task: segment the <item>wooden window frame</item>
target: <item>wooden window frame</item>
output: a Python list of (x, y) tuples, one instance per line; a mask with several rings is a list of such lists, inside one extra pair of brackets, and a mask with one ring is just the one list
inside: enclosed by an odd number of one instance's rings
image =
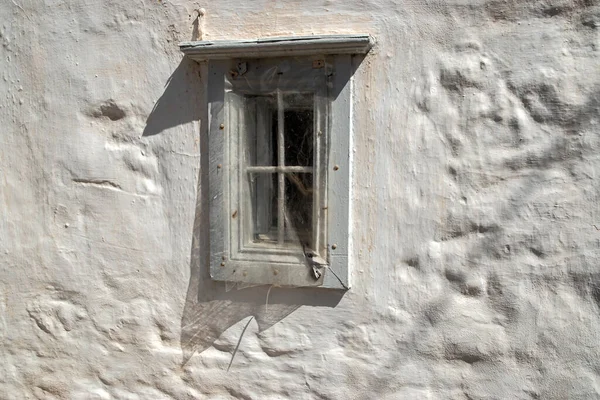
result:
[[(277, 38), (253, 41), (191, 42), (181, 44), (182, 52), (198, 61), (208, 61), (208, 123), (210, 251), (210, 275), (214, 280), (247, 285), (273, 285), (285, 287), (316, 287), (346, 290), (350, 288), (348, 261), (349, 248), (351, 147), (352, 129), (352, 55), (368, 53), (372, 42), (368, 35), (350, 35), (301, 38)], [(329, 68), (327, 87), (319, 86), (328, 92), (319, 98), (322, 104), (317, 104), (315, 110), (324, 114), (321, 129), (327, 157), (314, 160), (314, 173), (319, 176), (315, 184), (325, 183), (316, 192), (319, 200), (313, 208), (314, 215), (321, 224), (323, 245), (317, 251), (322, 268), (320, 279), (315, 279), (304, 253), (286, 251), (282, 249), (245, 245), (241, 238), (240, 203), (239, 154), (241, 130), (246, 128), (239, 116), (245, 111), (243, 102), (231, 100), (231, 76), (242, 64), (245, 72), (246, 63), (271, 65), (287, 60), (291, 61), (290, 78), (286, 80), (286, 90), (304, 91), (302, 76), (307, 70), (295, 65), (310, 63), (315, 68)], [(248, 84), (248, 94), (258, 94), (256, 85)], [(243, 85), (236, 89), (236, 93), (244, 91)], [(275, 89), (267, 86), (268, 91)]]

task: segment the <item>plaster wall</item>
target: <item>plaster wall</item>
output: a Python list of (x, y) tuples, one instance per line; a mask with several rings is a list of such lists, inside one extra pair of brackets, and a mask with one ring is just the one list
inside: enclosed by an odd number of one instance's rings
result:
[[(587, 399), (600, 397), (600, 181), (600, 2), (595, 0), (301, 1), (114, 1), (10, 0), (0, 8), (0, 399), (284, 399)], [(238, 289), (211, 282), (207, 275), (205, 118), (205, 67), (183, 59), (176, 43), (192, 39), (225, 39), (333, 33), (371, 33), (378, 42), (354, 73), (351, 290), (343, 295), (322, 291), (257, 288)], [(226, 372), (245, 326), (236, 357)]]

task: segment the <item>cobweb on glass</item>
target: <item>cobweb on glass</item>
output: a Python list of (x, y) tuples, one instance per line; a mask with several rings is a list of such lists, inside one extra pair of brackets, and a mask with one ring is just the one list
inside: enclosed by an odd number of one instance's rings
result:
[[(284, 108), (283, 117), (283, 122), (285, 133), (285, 137), (283, 149), (284, 155), (283, 159), (286, 166), (307, 167), (314, 167), (313, 153), (315, 136), (314, 135), (314, 112), (313, 107), (314, 101), (313, 94), (301, 93), (286, 93), (283, 97)], [(305, 247), (313, 247), (312, 229), (313, 187), (313, 173), (303, 173), (287, 172), (283, 181), (285, 225), (285, 243), (301, 249)]]
[[(314, 195), (315, 144), (318, 138), (315, 131), (315, 93), (295, 93), (278, 91), (271, 94), (245, 97), (246, 116), (244, 132), (241, 139), (244, 149), (242, 163), (247, 172), (243, 174), (244, 178), (242, 196), (240, 200), (245, 206), (238, 216), (245, 229), (243, 235), (250, 245), (264, 246), (298, 255), (298, 260), (304, 260), (308, 266), (313, 267), (313, 275), (320, 275), (314, 271), (317, 258), (317, 239), (315, 235), (315, 222), (314, 202), (319, 198)], [(230, 278), (226, 280), (226, 291), (262, 285), (241, 282), (234, 270)]]
[(285, 224), (285, 241), (290, 244), (294, 244), (301, 248), (304, 246), (313, 248), (312, 227), (313, 197), (312, 178), (312, 174), (302, 174), (290, 173), (286, 174), (285, 185), (285, 202), (284, 206)]

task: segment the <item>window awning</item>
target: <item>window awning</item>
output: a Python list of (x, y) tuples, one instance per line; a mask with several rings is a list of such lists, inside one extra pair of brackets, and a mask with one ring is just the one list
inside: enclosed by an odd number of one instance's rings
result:
[(181, 51), (194, 60), (199, 61), (218, 59), (249, 58), (260, 58), (290, 56), (328, 55), (347, 54), (366, 54), (373, 45), (373, 38), (367, 34), (354, 34), (350, 35), (324, 35), (289, 37), (273, 37), (248, 40), (191, 41), (179, 43)]

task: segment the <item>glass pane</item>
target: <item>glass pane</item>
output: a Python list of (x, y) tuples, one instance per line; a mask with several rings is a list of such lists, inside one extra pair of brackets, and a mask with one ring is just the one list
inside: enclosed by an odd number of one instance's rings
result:
[(313, 193), (312, 174), (308, 173), (287, 173), (285, 181), (285, 241), (313, 248), (312, 230), (313, 200)]
[(269, 173), (259, 173), (257, 174), (250, 174), (250, 178), (253, 179), (253, 191), (254, 195), (253, 202), (254, 214), (255, 218), (254, 223), (254, 228), (252, 234), (252, 240), (256, 242), (270, 242), (277, 243), (278, 235), (278, 190), (278, 178), (277, 174)]
[[(276, 118), (277, 102), (276, 96), (268, 95), (263, 96), (247, 96), (248, 109), (251, 115), (247, 118), (250, 126), (247, 126), (247, 143), (251, 147), (250, 151), (251, 157), (247, 160), (248, 165), (257, 166), (277, 166), (277, 146), (276, 137), (277, 122)], [(272, 116), (275, 115), (275, 120)]]
[(254, 243), (302, 246), (313, 247), (313, 177), (311, 171), (305, 168), (313, 168), (314, 126), (314, 94), (290, 93), (277, 93), (273, 95), (246, 96), (247, 111), (253, 115), (246, 117), (245, 154), (250, 203), (252, 208), (251, 217), (247, 220), (249, 229), (247, 238)]
[(313, 138), (314, 122), (313, 115), (314, 111), (313, 94), (286, 94), (284, 97), (284, 128), (285, 144), (284, 148), (285, 156), (285, 165), (292, 166), (313, 166)]
[[(283, 94), (284, 144), (284, 164), (290, 166), (313, 166), (313, 153), (314, 107), (312, 94), (295, 94)], [(278, 118), (277, 99), (275, 95), (265, 95), (261, 96), (246, 96), (247, 109), (252, 110), (247, 117), (247, 122), (254, 126), (248, 127), (248, 143), (255, 148), (250, 152), (253, 156), (248, 161), (251, 166), (278, 166), (279, 145), (278, 138)], [(250, 136), (250, 132), (256, 133)]]
[[(285, 242), (313, 247), (312, 227), (313, 209), (313, 190), (312, 173), (285, 173), (284, 209), (283, 213), (285, 233), (284, 238)], [(254, 175), (253, 186), (255, 217), (253, 235), (253, 242), (264, 242), (277, 243), (278, 239), (279, 206), (278, 199), (278, 174), (249, 174)]]

